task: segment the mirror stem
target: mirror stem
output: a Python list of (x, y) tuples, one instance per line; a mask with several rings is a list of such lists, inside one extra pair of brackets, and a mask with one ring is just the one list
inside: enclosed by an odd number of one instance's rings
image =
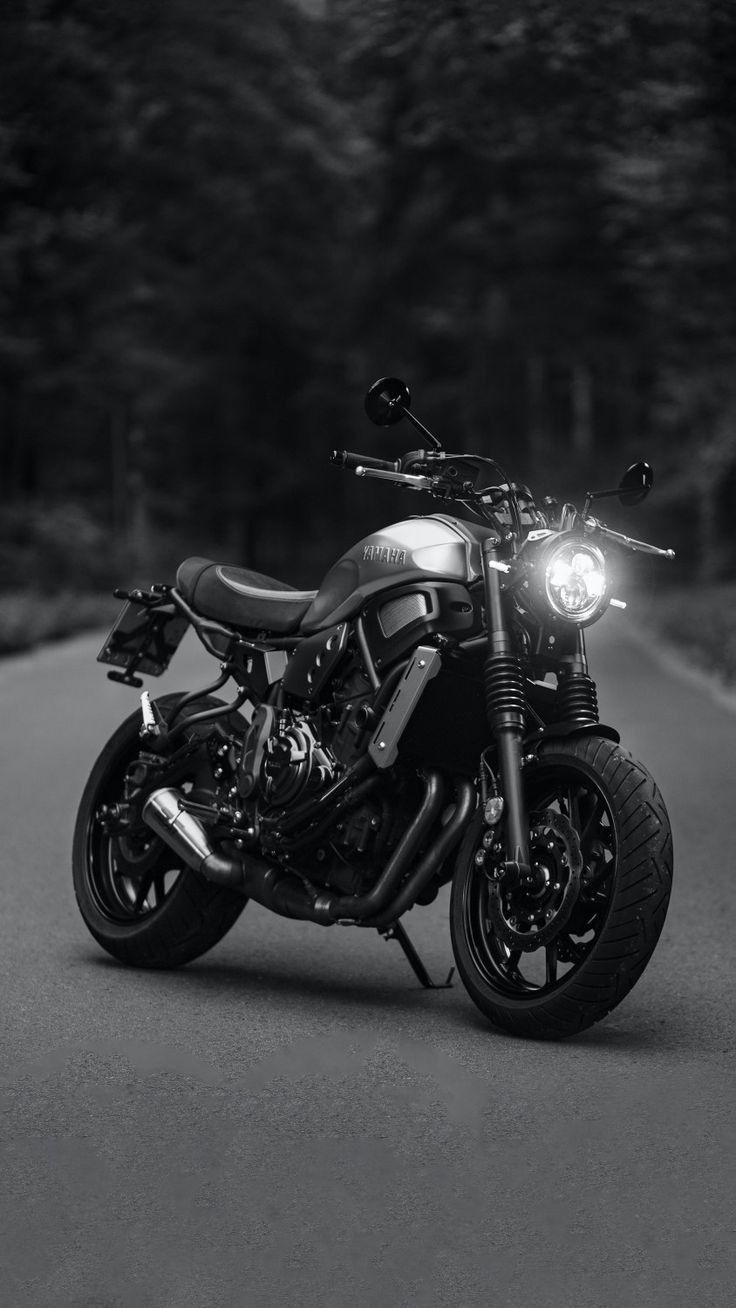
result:
[(438, 449), (442, 448), (441, 443), (413, 414), (410, 410), (404, 408), (403, 413), (405, 418), (430, 441), (433, 448)]
[(621, 489), (620, 486), (613, 489), (603, 490), (596, 492), (586, 491), (586, 501), (592, 501), (597, 499), (615, 496), (619, 494)]
[(604, 498), (610, 498), (620, 494), (620, 487), (594, 492), (586, 491), (586, 498), (582, 518), (587, 518), (590, 506), (593, 501)]

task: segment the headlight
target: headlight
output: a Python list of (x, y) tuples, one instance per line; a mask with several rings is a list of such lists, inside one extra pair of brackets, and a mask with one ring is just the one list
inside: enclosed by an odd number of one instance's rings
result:
[(544, 568), (544, 590), (550, 606), (559, 617), (578, 624), (585, 624), (601, 614), (607, 605), (608, 597), (608, 582), (604, 556), (596, 546), (577, 539), (569, 539), (555, 546), (541, 563)]

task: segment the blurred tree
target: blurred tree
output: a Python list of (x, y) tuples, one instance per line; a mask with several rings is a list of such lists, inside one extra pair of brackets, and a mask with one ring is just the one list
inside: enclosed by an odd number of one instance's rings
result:
[(620, 279), (616, 255), (606, 237), (606, 193), (600, 178), (600, 153), (616, 109), (616, 93), (608, 78), (612, 51), (619, 57), (629, 37), (624, 25), (611, 22), (611, 5), (593, 13), (542, 3), (519, 4), (509, 19), (507, 6), (482, 6), (463, 0), (448, 9), (403, 0), (371, 7), (370, 15), (355, 5), (350, 18), (357, 34), (347, 48), (347, 81), (358, 88), (382, 149), (380, 186), (374, 186), (377, 214), (365, 260), (367, 286), (360, 329), (403, 354), (408, 337), (422, 380), (441, 411), (470, 444), (492, 441), (496, 450), (518, 448), (518, 436), (525, 436), (527, 475), (551, 468), (562, 440), (583, 465), (592, 459), (597, 386), (632, 344), (637, 322), (636, 302)]
[(661, 437), (660, 457), (668, 484), (658, 495), (659, 504), (696, 505), (696, 556), (699, 575), (711, 579), (733, 562), (734, 552), (727, 539), (719, 492), (725, 476), (736, 466), (736, 296), (734, 143), (736, 128), (733, 55), (736, 51), (736, 15), (732, 8), (716, 0), (694, 11), (675, 11), (655, 23), (644, 11), (638, 15), (636, 30), (640, 47), (638, 78), (622, 97), (618, 134), (607, 150), (606, 182), (612, 196), (611, 219), (625, 255), (623, 274), (635, 291), (644, 314), (643, 344), (652, 374), (650, 421), (653, 434)]
[[(3, 46), (8, 69), (0, 179), (7, 204), (0, 249), (7, 298), (2, 308), (3, 492), (7, 497), (51, 487), (110, 505), (112, 522), (128, 537), (144, 519), (133, 503), (143, 495), (163, 521), (195, 516), (202, 531), (253, 554), (264, 522), (304, 519), (316, 479), (292, 457), (301, 443), (306, 391), (314, 392), (314, 371), (334, 372), (340, 332), (339, 267), (348, 258), (347, 207), (339, 203), (343, 176), (354, 166), (355, 138), (343, 129), (341, 107), (320, 87), (316, 29), (285, 0), (267, 7), (217, 2), (204, 10), (187, 0), (168, 5), (133, 3), (123, 9), (81, 1), (33, 5), (8, 27), (12, 39)], [(146, 430), (145, 455), (137, 453), (132, 433)], [(133, 556), (141, 555), (142, 543), (129, 540)], [(237, 525), (247, 520), (247, 543)]]
[(76, 22), (57, 23), (53, 38), (42, 6), (29, 6), (4, 21), (1, 48), (2, 118), (0, 180), (3, 196), (3, 223), (0, 235), (0, 409), (2, 413), (2, 494), (11, 497), (44, 492), (53, 469), (48, 428), (48, 395), (53, 392), (56, 404), (68, 404), (84, 329), (85, 311), (100, 290), (96, 278), (113, 223), (104, 191), (109, 168), (106, 104), (107, 69), (92, 49)]
[(306, 583), (348, 537), (404, 507), (393, 497), (325, 470), (324, 453), (332, 444), (365, 444), (360, 392), (380, 372), (406, 372), (422, 415), (449, 441), (495, 453), (532, 486), (576, 494), (594, 478), (606, 483), (626, 457), (651, 452), (664, 469), (662, 504), (696, 494), (682, 437), (695, 430), (708, 456), (699, 463), (700, 567), (711, 575), (732, 562), (721, 484), (736, 466), (731, 430), (735, 407), (734, 243), (736, 14), (727, 0), (631, 0), (569, 1), (377, 0), (373, 5), (215, 0), (205, 7), (190, 0), (28, 0), (5, 7), (0, 52), (0, 502), (82, 503), (131, 567), (157, 552), (169, 564), (182, 549), (216, 551)]

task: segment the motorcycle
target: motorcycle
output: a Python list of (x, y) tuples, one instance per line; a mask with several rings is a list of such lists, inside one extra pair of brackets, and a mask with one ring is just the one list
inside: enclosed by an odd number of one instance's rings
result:
[[(511, 481), (491, 457), (449, 453), (411, 411), (409, 388), (397, 378), (379, 378), (364, 403), (371, 421), (388, 427), (405, 418), (419, 432), (424, 446), (390, 461), (334, 450), (330, 461), (362, 478), (382, 480), (436, 497), (443, 511), (401, 520), (359, 541), (329, 570), (318, 590), (303, 591), (252, 570), (194, 557), (181, 563), (175, 583), (115, 593), (125, 604), (98, 657), (114, 680), (141, 689), (140, 674), (162, 674), (190, 625), (220, 668), (209, 687), (151, 700), (148, 690), (102, 751), (84, 789), (73, 838), (73, 875), (78, 906), (91, 935), (114, 957), (133, 966), (168, 969), (200, 957), (225, 935), (250, 899), (283, 916), (320, 924), (372, 928), (400, 945), (422, 986), (436, 987), (401, 921), (410, 908), (430, 904), (449, 881), (452, 955), (469, 996), (494, 1027), (521, 1036), (555, 1038), (583, 1031), (618, 1005), (644, 971), (662, 929), (671, 890), (672, 843), (667, 809), (652, 775), (621, 746), (618, 731), (599, 721), (596, 689), (586, 658), (585, 630), (613, 606), (611, 556), (630, 550), (672, 559), (674, 553), (622, 535), (590, 514), (593, 501), (614, 495), (630, 506), (645, 499), (654, 477), (647, 462), (632, 464), (616, 489), (587, 493), (583, 510), (547, 497), (537, 506), (528, 487)], [(236, 688), (229, 703), (215, 695), (228, 681)]]

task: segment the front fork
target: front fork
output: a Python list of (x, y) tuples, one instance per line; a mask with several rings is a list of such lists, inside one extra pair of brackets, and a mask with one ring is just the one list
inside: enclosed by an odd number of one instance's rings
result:
[(488, 651), (484, 671), (486, 712), (498, 746), (499, 769), (506, 816), (506, 860), (504, 868), (504, 883), (527, 881), (532, 875), (529, 846), (529, 823), (522, 779), (522, 742), (525, 728), (524, 719), (525, 699), (522, 667), (506, 624), (502, 603), (500, 576), (509, 567), (501, 560), (496, 540), (489, 538), (482, 545)]

